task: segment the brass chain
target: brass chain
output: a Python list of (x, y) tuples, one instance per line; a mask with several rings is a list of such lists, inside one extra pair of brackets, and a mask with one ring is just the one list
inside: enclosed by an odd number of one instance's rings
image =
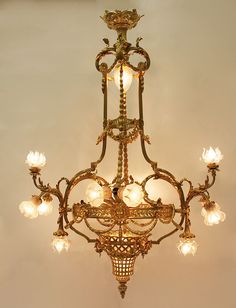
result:
[[(120, 183), (122, 179), (123, 159), (123, 144), (120, 140), (119, 145), (118, 160), (118, 164), (116, 182), (119, 183)], [(124, 110), (123, 106), (124, 96), (123, 79), (123, 66), (121, 63), (120, 70), (120, 110), (120, 114), (121, 120), (124, 116)], [(123, 131), (123, 126), (122, 129)]]
[(127, 143), (125, 143), (124, 146), (124, 181), (127, 186), (129, 180), (127, 179), (129, 178), (128, 171), (128, 154)]
[(126, 97), (125, 90), (124, 92), (123, 77), (123, 66), (121, 63), (120, 70), (120, 120), (122, 124), (121, 133), (122, 139), (119, 143), (118, 161), (117, 182), (117, 183), (121, 182), (124, 171), (124, 179), (125, 183), (128, 183), (128, 156), (127, 143), (122, 140), (126, 139), (124, 138), (127, 134), (126, 120), (127, 118)]
[(117, 175), (116, 180), (117, 183), (120, 183), (122, 178), (122, 174), (123, 160), (123, 144), (121, 141), (119, 144), (118, 159)]

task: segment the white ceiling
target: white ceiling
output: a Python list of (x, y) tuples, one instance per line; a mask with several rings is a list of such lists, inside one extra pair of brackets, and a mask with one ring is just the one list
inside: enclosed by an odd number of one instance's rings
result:
[[(236, 107), (236, 0), (210, 0), (120, 1), (0, 1), (0, 111), (1, 173), (0, 191), (1, 197), (0, 226), (0, 298), (2, 308), (54, 308), (75, 307), (118, 308), (159, 307), (163, 308), (182, 307), (235, 308), (236, 245), (235, 203)], [(172, 171), (178, 179), (189, 176), (196, 184), (203, 181), (207, 170), (199, 158), (203, 147), (210, 145), (219, 147), (225, 155), (216, 185), (212, 190), (212, 198), (219, 203), (227, 214), (226, 223), (210, 228), (203, 224), (198, 202), (193, 203), (192, 226), (200, 246), (194, 258), (180, 256), (176, 248), (177, 234), (165, 241), (158, 247), (154, 247), (145, 259), (137, 259), (135, 275), (130, 282), (125, 300), (121, 300), (112, 274), (110, 261), (104, 254), (100, 259), (91, 245), (71, 234), (72, 251), (59, 256), (51, 251), (50, 244), (52, 233), (56, 228), (56, 202), (53, 216), (29, 221), (19, 214), (18, 207), (20, 201), (28, 199), (35, 191), (24, 162), (27, 152), (32, 149), (43, 151), (46, 155), (48, 163), (43, 173), (44, 180), (53, 184), (62, 176), (72, 177), (77, 170), (86, 168), (99, 154), (99, 147), (94, 145), (102, 127), (102, 98), (100, 88), (100, 76), (94, 66), (95, 56), (103, 46), (102, 38), (107, 37), (114, 43), (115, 33), (109, 30), (99, 17), (107, 9), (136, 8), (140, 13), (145, 15), (135, 29), (130, 32), (129, 38), (133, 43), (138, 35), (144, 38), (141, 44), (150, 54), (152, 65), (147, 75), (144, 97), (145, 103), (145, 127), (152, 140), (152, 147), (148, 147), (150, 155), (158, 161), (160, 166)], [(141, 179), (147, 167), (133, 146), (130, 155), (132, 171)], [(115, 162), (109, 154), (102, 168), (103, 174), (109, 178), (114, 174)], [(110, 117), (115, 116), (118, 104), (110, 95)], [(129, 110), (136, 113), (136, 97), (131, 94)], [(113, 150), (116, 145), (109, 143)]]

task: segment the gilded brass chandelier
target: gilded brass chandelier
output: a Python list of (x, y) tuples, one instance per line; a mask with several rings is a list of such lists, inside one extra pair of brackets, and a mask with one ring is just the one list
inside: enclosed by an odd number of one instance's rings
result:
[[(195, 187), (189, 179), (178, 180), (168, 171), (159, 167), (155, 161), (151, 160), (146, 151), (146, 143), (150, 143), (149, 138), (144, 131), (143, 106), (144, 76), (150, 65), (149, 55), (140, 45), (141, 38), (137, 38), (135, 47), (127, 41), (127, 30), (134, 28), (142, 16), (138, 15), (136, 10), (117, 11), (106, 11), (102, 18), (110, 29), (116, 30), (118, 35), (116, 42), (111, 46), (108, 39), (103, 39), (106, 46), (96, 57), (96, 67), (102, 76), (102, 90), (104, 103), (103, 112), (103, 131), (96, 142), (102, 144), (101, 156), (86, 169), (78, 172), (70, 179), (62, 177), (53, 188), (50, 184), (45, 185), (40, 176), (40, 172), (46, 161), (44, 154), (37, 152), (30, 152), (26, 160), (35, 186), (40, 190), (40, 195), (34, 195), (30, 201), (25, 201), (20, 204), (20, 210), (23, 215), (29, 218), (35, 218), (39, 215), (48, 215), (52, 210), (52, 203), (53, 197), (58, 200), (59, 206), (58, 230), (54, 234), (52, 245), (55, 250), (59, 252), (70, 249), (67, 230), (71, 230), (95, 245), (95, 249), (100, 255), (104, 250), (111, 259), (114, 275), (119, 284), (118, 288), (123, 299), (127, 288), (127, 283), (133, 274), (135, 260), (140, 255), (145, 256), (153, 245), (159, 244), (164, 239), (181, 230), (180, 240), (177, 246), (182, 255), (194, 255), (197, 249), (195, 237), (190, 228), (190, 203), (196, 197), (200, 199), (204, 221), (208, 225), (214, 225), (225, 219), (225, 215), (220, 209), (219, 205), (210, 199), (208, 190), (214, 185), (220, 161), (223, 157), (219, 149), (210, 148), (203, 151), (202, 157), (208, 167), (208, 174), (204, 183)], [(128, 145), (132, 143), (138, 139), (141, 143), (142, 154), (151, 168), (151, 174), (138, 183), (129, 172), (128, 161)], [(118, 158), (116, 175), (110, 183), (98, 174), (98, 166), (105, 157), (108, 137), (118, 143)], [(160, 198), (152, 200), (146, 186), (151, 180), (164, 181), (175, 189), (179, 201), (175, 204), (164, 204)], [(138, 96), (139, 118), (128, 118), (127, 113), (127, 104), (126, 95), (134, 76), (138, 81)], [(119, 90), (119, 116), (114, 119), (108, 119), (108, 83), (114, 81)], [(90, 182), (88, 186), (83, 200), (73, 203), (70, 198), (72, 191), (77, 190), (80, 184), (86, 180)], [(174, 226), (171, 231), (163, 235), (158, 239), (152, 239), (151, 232), (156, 226), (158, 222)], [(80, 226), (83, 222), (94, 235), (94, 239), (82, 232)], [(132, 64), (132, 55), (138, 55), (144, 59), (136, 65)], [(108, 56), (114, 56), (114, 61), (110, 66), (104, 60)], [(189, 186), (187, 193), (184, 193), (183, 187), (185, 183)], [(62, 183), (66, 186), (63, 190)]]

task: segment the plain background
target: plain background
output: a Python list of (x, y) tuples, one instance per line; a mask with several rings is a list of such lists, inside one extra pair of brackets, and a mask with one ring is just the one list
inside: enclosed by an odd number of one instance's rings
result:
[[(105, 308), (128, 307), (132, 308), (147, 307), (235, 308), (235, 297), (236, 258), (235, 189), (236, 123), (235, 119), (236, 75), (236, 0), (214, 0), (84, 1), (36, 1), (1, 1), (0, 3), (0, 150), (1, 173), (0, 190), (1, 200), (0, 223), (0, 300), (2, 308), (42, 308), (87, 307)], [(227, 216), (225, 223), (212, 227), (206, 227), (200, 214), (200, 206), (196, 199), (192, 205), (192, 227), (200, 246), (195, 257), (182, 257), (176, 249), (177, 234), (152, 249), (145, 259), (139, 258), (136, 263), (135, 274), (130, 281), (125, 300), (121, 300), (116, 283), (111, 273), (111, 263), (106, 255), (99, 256), (94, 252), (93, 245), (88, 245), (83, 239), (71, 234), (72, 246), (70, 252), (59, 256), (52, 252), (50, 245), (52, 234), (56, 229), (56, 201), (52, 216), (27, 221), (19, 212), (18, 204), (36, 193), (24, 162), (29, 149), (43, 151), (47, 158), (47, 165), (41, 174), (44, 180), (53, 184), (62, 176), (72, 177), (77, 170), (86, 168), (99, 156), (100, 148), (94, 144), (102, 129), (102, 99), (99, 74), (94, 67), (95, 55), (105, 46), (101, 38), (108, 37), (113, 44), (117, 35), (110, 31), (99, 17), (107, 9), (121, 9), (136, 8), (144, 16), (136, 28), (130, 31), (129, 38), (133, 44), (139, 35), (145, 39), (140, 43), (149, 53), (152, 61), (151, 68), (146, 74), (144, 100), (146, 132), (151, 136), (152, 146), (148, 148), (150, 156), (157, 160), (160, 166), (173, 172), (178, 179), (185, 177), (192, 179), (195, 185), (204, 180), (207, 171), (204, 163), (199, 160), (203, 147), (219, 146), (224, 156), (217, 182), (211, 192), (212, 198), (221, 205)], [(133, 174), (140, 178), (150, 170), (140, 155), (139, 147), (132, 146), (130, 156)], [(104, 176), (111, 178), (114, 174), (116, 166), (116, 144), (110, 142), (108, 154), (101, 169)], [(118, 104), (113, 91), (109, 101), (109, 114), (111, 118), (117, 115)], [(135, 89), (131, 91), (128, 109), (137, 118)], [(162, 192), (168, 197), (168, 190)]]

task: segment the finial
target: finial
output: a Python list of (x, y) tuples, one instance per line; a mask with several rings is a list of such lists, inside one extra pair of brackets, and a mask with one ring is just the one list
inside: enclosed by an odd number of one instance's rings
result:
[(125, 295), (127, 288), (126, 282), (120, 282), (118, 287), (121, 297), (124, 298), (125, 296)]

